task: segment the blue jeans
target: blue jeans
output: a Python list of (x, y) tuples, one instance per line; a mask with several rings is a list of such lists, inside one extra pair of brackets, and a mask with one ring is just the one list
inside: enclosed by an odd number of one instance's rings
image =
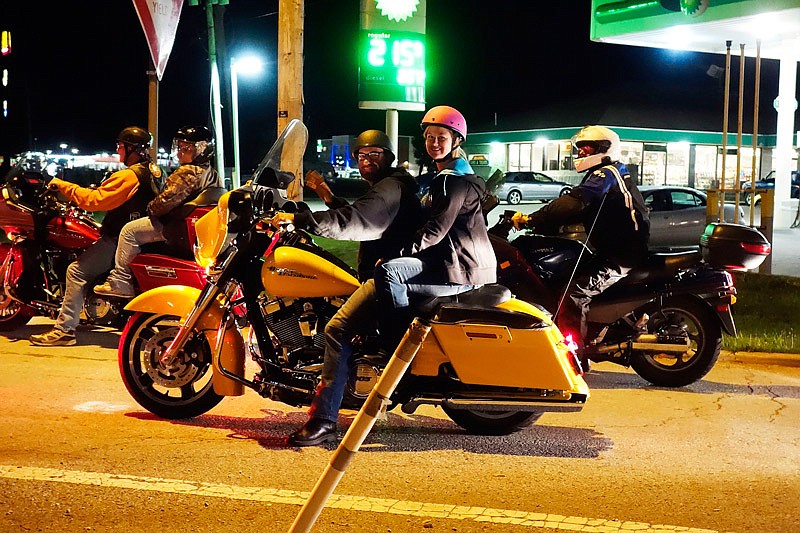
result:
[(130, 265), (136, 256), (140, 253), (141, 245), (156, 242), (166, 241), (163, 232), (163, 226), (157, 218), (151, 216), (137, 219), (127, 223), (121, 230), (116, 252), (114, 268), (108, 278), (109, 282), (119, 287), (125, 287), (133, 289), (132, 275), (130, 269)]
[(414, 257), (400, 257), (381, 264), (375, 270), (375, 284), (378, 300), (383, 305), (390, 305), (395, 309), (408, 308), (410, 296), (435, 297), (456, 295), (474, 289), (475, 285), (463, 285), (450, 283), (447, 278), (447, 273), (442, 266), (428, 263), (421, 259)]
[(348, 380), (353, 349), (352, 340), (356, 335), (373, 330), (376, 322), (377, 302), (375, 295), (375, 286), (373, 280), (368, 280), (357, 289), (329, 321), (325, 329), (325, 349), (321, 383), (317, 391), (310, 410), (311, 416), (331, 421), (335, 423), (338, 419), (338, 414), (342, 401), (345, 387)]
[(111, 269), (114, 264), (114, 255), (116, 247), (116, 240), (108, 237), (102, 237), (81, 254), (77, 259), (67, 267), (65, 289), (62, 305), (54, 326), (63, 331), (72, 332), (77, 328), (80, 321), (80, 313), (83, 307), (86, 294), (88, 290), (88, 284), (93, 282), (97, 277)]

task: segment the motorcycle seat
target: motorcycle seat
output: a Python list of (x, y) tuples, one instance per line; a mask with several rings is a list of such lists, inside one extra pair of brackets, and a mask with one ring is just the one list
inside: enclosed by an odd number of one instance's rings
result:
[(430, 297), (417, 301), (411, 303), (419, 315), (427, 317), (433, 315), (439, 305), (457, 303), (478, 307), (493, 307), (510, 299), (512, 294), (509, 289), (499, 284), (487, 284), (463, 293), (451, 296)]
[(444, 324), (471, 323), (489, 324), (505, 326), (514, 329), (534, 329), (548, 326), (540, 318), (523, 313), (499, 308), (489, 308), (459, 303), (441, 305), (430, 322)]
[(517, 329), (530, 329), (544, 326), (543, 322), (534, 316), (498, 308), (496, 306), (511, 299), (511, 291), (499, 284), (494, 283), (452, 296), (441, 296), (437, 298), (429, 298), (423, 302), (415, 305), (418, 316), (430, 319), (436, 323), (456, 324), (460, 322), (477, 322), (483, 324), (497, 324)]
[(620, 282), (638, 282), (650, 279), (669, 278), (674, 276), (678, 271), (688, 268), (701, 262), (702, 256), (699, 251), (690, 251), (668, 252), (660, 252), (650, 254), (646, 263), (631, 270), (625, 278)]

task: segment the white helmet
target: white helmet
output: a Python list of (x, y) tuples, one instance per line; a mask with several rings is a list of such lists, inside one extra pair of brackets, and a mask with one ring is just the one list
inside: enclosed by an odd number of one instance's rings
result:
[[(615, 132), (610, 129), (603, 126), (593, 125), (583, 127), (572, 139), (574, 169), (581, 172), (603, 163), (603, 159), (607, 157), (613, 162), (619, 160), (621, 156), (620, 138)], [(577, 157), (577, 148), (587, 144), (594, 144), (596, 153), (582, 158)]]

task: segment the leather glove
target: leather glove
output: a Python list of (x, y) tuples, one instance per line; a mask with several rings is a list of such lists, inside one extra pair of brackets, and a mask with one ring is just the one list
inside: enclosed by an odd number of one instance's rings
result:
[(294, 223), (294, 213), (277, 212), (279, 213), (275, 214), (271, 220), (271, 225), (276, 228), (283, 226), (289, 225)]
[(525, 228), (530, 218), (529, 216), (524, 214), (520, 212), (516, 212), (512, 217), (512, 221), (515, 229), (519, 230), (520, 229)]
[(304, 181), (305, 181), (305, 185), (312, 189), (312, 190), (316, 190), (318, 186), (325, 183), (324, 178), (317, 172), (312, 170), (306, 173)]

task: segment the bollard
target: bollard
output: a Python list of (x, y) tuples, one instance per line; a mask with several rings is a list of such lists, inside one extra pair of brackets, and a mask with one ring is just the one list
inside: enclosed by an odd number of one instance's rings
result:
[(364, 440), (371, 430), (378, 415), (388, 401), (430, 331), (430, 326), (424, 324), (417, 319), (414, 319), (367, 399), (345, 435), (330, 461), (296, 518), (289, 531), (291, 533), (305, 533), (309, 532), (340, 480), (353, 457), (358, 451)]
[[(720, 191), (714, 187), (706, 190), (707, 197), (706, 212), (706, 223), (719, 222), (719, 203)], [(724, 198), (724, 193), (721, 194)]]
[[(760, 229), (770, 243), (773, 243), (774, 225), (774, 189), (760, 191), (761, 199), (761, 216)], [(767, 274), (771, 274), (772, 254), (766, 257), (764, 261), (759, 267), (759, 273)]]

